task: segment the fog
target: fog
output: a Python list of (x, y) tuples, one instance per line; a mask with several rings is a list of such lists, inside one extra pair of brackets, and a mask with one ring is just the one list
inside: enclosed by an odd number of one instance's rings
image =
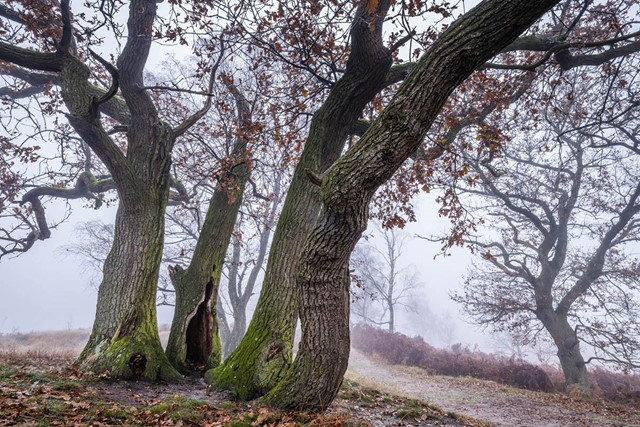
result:
[[(98, 278), (84, 266), (81, 259), (66, 252), (63, 245), (78, 241), (74, 231), (78, 223), (98, 219), (111, 224), (115, 216), (115, 207), (93, 210), (76, 201), (72, 203), (73, 212), (70, 219), (54, 230), (50, 239), (36, 242), (28, 252), (16, 257), (5, 257), (0, 262), (0, 333), (87, 328), (91, 327), (95, 311)], [(416, 200), (417, 222), (408, 224), (402, 231), (407, 237), (402, 257), (399, 262), (400, 267), (414, 266), (419, 284), (410, 294), (412, 310), (398, 309), (396, 315), (396, 330), (409, 336), (419, 335), (435, 345), (444, 346), (459, 342), (491, 351), (494, 345), (488, 335), (476, 326), (469, 324), (459, 311), (458, 305), (450, 300), (449, 293), (461, 288), (462, 279), (468, 268), (472, 257), (466, 249), (454, 248), (448, 257), (440, 254), (440, 245), (414, 236), (438, 235), (447, 232), (448, 221), (437, 216), (437, 208), (432, 195), (422, 195)], [(172, 307), (158, 306), (158, 323), (170, 323), (173, 315)], [(64, 204), (54, 202), (47, 207), (47, 214), (52, 218), (63, 214)], [(375, 227), (370, 226), (366, 233), (375, 233)], [(257, 294), (253, 299), (251, 307), (255, 305)]]

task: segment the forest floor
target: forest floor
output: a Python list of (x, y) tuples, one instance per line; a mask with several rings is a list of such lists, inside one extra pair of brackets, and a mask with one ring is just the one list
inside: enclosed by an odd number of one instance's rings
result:
[(278, 411), (260, 404), (236, 401), (229, 393), (208, 388), (202, 379), (191, 379), (181, 384), (117, 381), (110, 380), (107, 373), (92, 375), (82, 374), (73, 367), (73, 354), (39, 353), (20, 353), (3, 349), (0, 339), (0, 426), (217, 426), (240, 427), (276, 426), (287, 427), (310, 426), (336, 427), (395, 426), (486, 427), (490, 424), (445, 411), (427, 403), (378, 391), (374, 388), (362, 386), (350, 380), (345, 380), (339, 394), (326, 413), (320, 414)]
[(640, 409), (603, 400), (575, 398), (566, 394), (535, 392), (507, 386), (493, 382), (466, 377), (448, 377), (427, 374), (423, 369), (400, 365), (391, 365), (379, 358), (366, 356), (357, 350), (352, 349), (347, 378), (367, 387), (374, 387), (384, 392), (429, 402), (449, 411), (485, 420), (496, 426), (515, 427), (640, 427)]
[(640, 409), (600, 400), (585, 400), (561, 394), (532, 392), (481, 380), (427, 375), (422, 369), (388, 364), (374, 357), (367, 357), (354, 349), (345, 381), (336, 399), (324, 415), (277, 411), (259, 404), (235, 401), (230, 394), (208, 388), (201, 379), (193, 379), (181, 384), (161, 384), (142, 382), (111, 381), (107, 374), (85, 375), (75, 369), (71, 363), (86, 339), (87, 331), (66, 331), (57, 333), (16, 334), (0, 336), (0, 426), (106, 425), (169, 426), (316, 426), (373, 426), (442, 426), (458, 427), (519, 426), (534, 427), (613, 426), (640, 427)]

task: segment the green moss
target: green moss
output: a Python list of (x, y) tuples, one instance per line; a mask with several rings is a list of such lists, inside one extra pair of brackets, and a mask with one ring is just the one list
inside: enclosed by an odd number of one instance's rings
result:
[(178, 421), (186, 421), (192, 423), (197, 423), (203, 420), (205, 416), (204, 407), (208, 404), (204, 401), (200, 400), (193, 400), (183, 396), (176, 395), (172, 397), (168, 398), (161, 402), (147, 408), (147, 410), (155, 414), (161, 415), (175, 422)]
[(71, 380), (57, 380), (52, 383), (51, 386), (53, 390), (72, 392), (78, 391), (84, 388), (79, 381)]
[(404, 420), (408, 419), (415, 420), (426, 416), (427, 418), (440, 419), (441, 417), (435, 414), (427, 413), (421, 403), (412, 399), (408, 399), (403, 402), (403, 406), (399, 408), (396, 412), (396, 416)]
[(8, 364), (4, 363), (0, 363), (0, 379), (8, 378), (14, 375), (18, 372), (16, 368)]
[(129, 363), (132, 356), (136, 354), (143, 354), (146, 358), (146, 366), (142, 376), (147, 379), (154, 381), (161, 379), (169, 381), (182, 381), (182, 376), (171, 366), (158, 342), (154, 338), (154, 332), (148, 330), (142, 325), (135, 331), (134, 335), (112, 340), (106, 349), (83, 361), (89, 370), (100, 373), (108, 370), (112, 378), (131, 379), (133, 375)]
[(208, 368), (215, 368), (219, 366), (221, 362), (222, 358), (222, 346), (220, 337), (219, 333), (215, 333), (213, 337), (212, 344), (212, 350), (210, 355), (208, 359)]
[(104, 417), (109, 419), (116, 420), (128, 420), (133, 418), (133, 415), (124, 408), (118, 406), (114, 406), (109, 408), (104, 409)]
[(216, 405), (219, 409), (228, 410), (236, 408), (237, 404), (235, 402), (231, 401), (224, 401), (222, 402), (221, 402)]
[(272, 333), (272, 328), (265, 324), (255, 324), (261, 322), (263, 316), (259, 316), (257, 321), (255, 316), (240, 344), (222, 364), (216, 368), (206, 372), (204, 380), (217, 387), (231, 389), (237, 397), (243, 400), (248, 400), (264, 395), (275, 387), (292, 361), (292, 340), (293, 330), (287, 332), (288, 336), (280, 336), (277, 340)]
[(35, 382), (42, 382), (47, 381), (51, 378), (50, 377), (44, 373), (40, 371), (30, 370), (32, 371), (26, 371), (24, 375), (32, 381)]

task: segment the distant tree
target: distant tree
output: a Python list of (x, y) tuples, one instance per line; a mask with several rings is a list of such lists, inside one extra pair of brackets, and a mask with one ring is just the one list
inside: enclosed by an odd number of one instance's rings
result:
[[(484, 260), (475, 264), (466, 279), (464, 293), (454, 295), (476, 322), (507, 330), (532, 340), (542, 326), (555, 342), (567, 386), (578, 385), (584, 394), (590, 391), (586, 365), (592, 360), (601, 360), (629, 368), (640, 368), (640, 301), (638, 297), (640, 262), (632, 248), (640, 239), (640, 170), (637, 154), (623, 146), (629, 142), (626, 134), (613, 135), (601, 129), (602, 115), (593, 123), (585, 114), (585, 98), (599, 99), (597, 87), (591, 86), (590, 91), (569, 100), (562, 99), (563, 109), (552, 108), (547, 114), (547, 127), (537, 126), (529, 132), (522, 131), (504, 146), (498, 158), (489, 163), (480, 155), (466, 157), (467, 164), (478, 179), (473, 185), (459, 186), (458, 191), (465, 209), (484, 217), (484, 224), (479, 226), (484, 236), (465, 240)], [(636, 127), (635, 105), (619, 99), (622, 113), (613, 111), (610, 117), (623, 128)], [(595, 355), (585, 360), (580, 344), (586, 345)], [(612, 92), (608, 83), (600, 90)], [(601, 145), (602, 137), (608, 141), (607, 146)]]
[(410, 310), (415, 309), (411, 303), (411, 291), (418, 286), (418, 276), (410, 267), (401, 267), (400, 262), (403, 252), (406, 235), (399, 229), (384, 229), (378, 226), (379, 234), (383, 241), (383, 248), (379, 249), (373, 244), (362, 242), (356, 247), (351, 257), (350, 265), (353, 270), (352, 275), (361, 286), (354, 289), (359, 301), (352, 306), (352, 313), (369, 323), (377, 325), (387, 325), (389, 331), (394, 333), (396, 325), (396, 310), (401, 307)]
[(86, 273), (93, 279), (100, 276), (105, 260), (113, 243), (114, 229), (113, 224), (107, 224), (100, 220), (94, 220), (86, 222), (82, 222), (77, 225), (74, 231), (74, 241), (71, 242), (61, 247), (61, 251), (66, 255), (70, 255), (79, 257)]

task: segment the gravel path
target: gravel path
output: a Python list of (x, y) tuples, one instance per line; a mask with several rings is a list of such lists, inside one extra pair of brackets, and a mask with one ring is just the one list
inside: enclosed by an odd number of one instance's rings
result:
[(496, 426), (513, 427), (640, 427), (640, 410), (603, 403), (572, 399), (564, 395), (533, 392), (514, 388), (490, 382), (466, 378), (455, 378), (429, 375), (419, 368), (388, 364), (375, 358), (369, 358), (362, 353), (352, 349), (347, 377), (368, 386), (429, 402), (447, 410), (487, 421)]

